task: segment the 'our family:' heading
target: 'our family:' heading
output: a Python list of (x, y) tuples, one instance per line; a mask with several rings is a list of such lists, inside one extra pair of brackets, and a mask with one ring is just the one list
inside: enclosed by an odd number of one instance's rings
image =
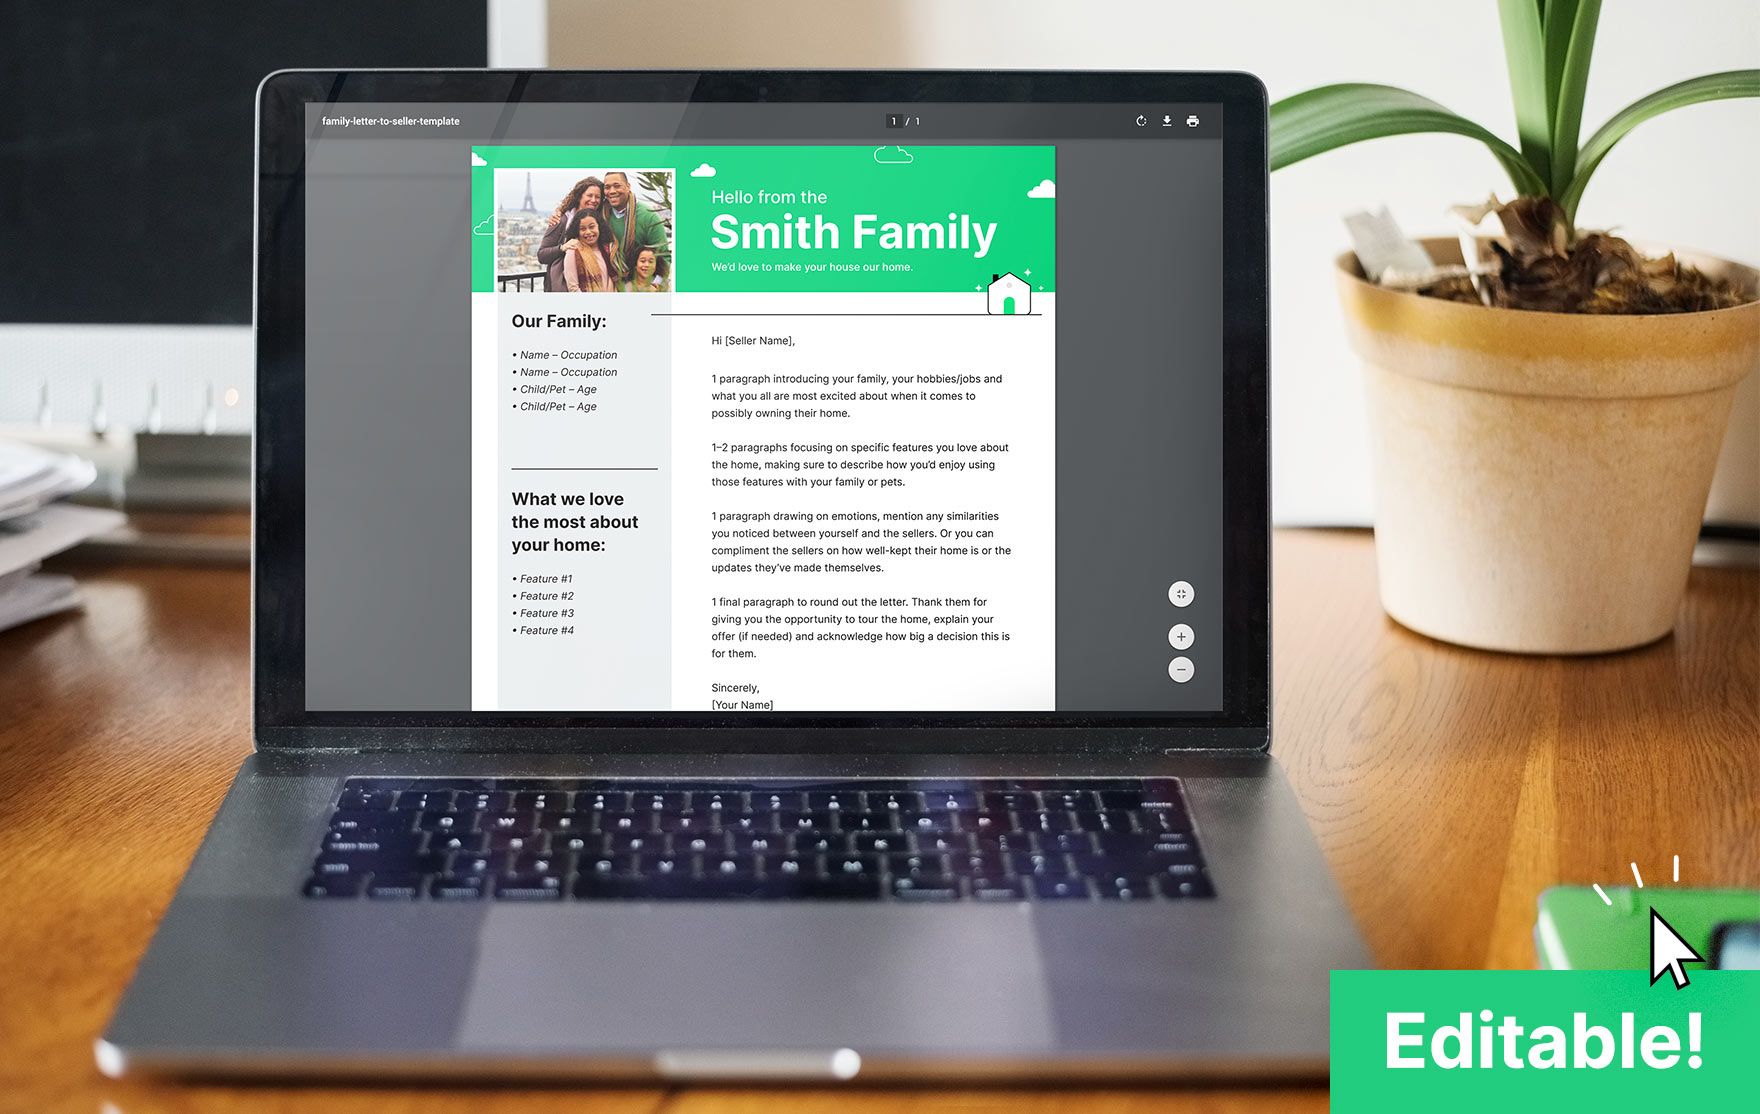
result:
[[(969, 252), (974, 259), (983, 259), (989, 252), (998, 228), (997, 222), (978, 222), (967, 213), (948, 213), (945, 221), (883, 221), (878, 213), (857, 213), (852, 215), (850, 245), (854, 249), (953, 251)], [(778, 221), (743, 221), (731, 213), (719, 213), (711, 221), (713, 247), (724, 250), (838, 250), (842, 245), (843, 227), (821, 214), (797, 216), (786, 211)]]

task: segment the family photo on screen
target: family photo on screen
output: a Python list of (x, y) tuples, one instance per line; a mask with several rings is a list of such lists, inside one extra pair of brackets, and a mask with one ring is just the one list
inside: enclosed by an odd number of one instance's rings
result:
[[(671, 170), (602, 170), (503, 171), (497, 182), (497, 271), (498, 289), (563, 293), (669, 292), (673, 265), (673, 176)], [(554, 198), (548, 205), (535, 200)]]

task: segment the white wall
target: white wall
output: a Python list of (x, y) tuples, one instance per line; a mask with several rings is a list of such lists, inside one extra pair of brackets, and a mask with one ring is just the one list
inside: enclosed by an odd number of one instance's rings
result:
[[(820, 66), (1032, 68), (1243, 69), (1259, 74), (1275, 99), (1317, 84), (1350, 80), (1406, 85), (1513, 138), (1513, 124), (1495, 7), (1491, 1), (1331, 0), (1049, 2), (1045, 0), (900, 0), (894, 3), (829, 0), (647, 0), (643, 3), (551, 0), (550, 63), (554, 66)], [(1361, 393), (1333, 298), (1330, 259), (1347, 245), (1339, 218), (1345, 211), (1387, 203), (1409, 232), (1443, 231), (1446, 208), (1509, 189), (1497, 165), (1479, 144), (1458, 137), (1418, 136), (1383, 140), (1333, 153), (1276, 174), (1272, 191), (1274, 514), (1280, 522), (1367, 522), (1371, 511)], [(1695, 106), (1640, 126), (1603, 164), (1580, 212), (1586, 226), (1614, 226), (1628, 235), (1760, 264), (1760, 100)], [(1760, 65), (1760, 3), (1755, 0), (1609, 0), (1604, 7), (1585, 116), (1585, 135), (1619, 107), (1659, 87), (1700, 73)], [(1738, 406), (1707, 517), (1760, 522), (1760, 376), (1750, 376)]]

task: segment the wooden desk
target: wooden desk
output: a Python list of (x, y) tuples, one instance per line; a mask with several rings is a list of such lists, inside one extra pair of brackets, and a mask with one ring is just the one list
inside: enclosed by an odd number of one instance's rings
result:
[[(1282, 532), (1276, 542), (1277, 749), (1380, 964), (1395, 967), (1530, 967), (1535, 894), (1552, 882), (1628, 882), (1633, 859), (1656, 881), (1679, 853), (1684, 884), (1760, 884), (1760, 576), (1750, 571), (1696, 569), (1675, 637), (1636, 653), (1578, 660), (1506, 657), (1445, 647), (1396, 627), (1377, 610), (1370, 538), (1353, 532)], [(1010, 1110), (1206, 1111), (1325, 1110), (1324, 1091), (913, 1091), (559, 1090), (538, 1092), (157, 1087), (106, 1082), (92, 1066), (91, 1041), (108, 1016), (247, 745), (247, 577), (238, 569), (85, 568), (89, 610), (0, 635), (0, 955), (0, 1110), (118, 1114), (256, 1109), (339, 1112), (555, 1111)]]

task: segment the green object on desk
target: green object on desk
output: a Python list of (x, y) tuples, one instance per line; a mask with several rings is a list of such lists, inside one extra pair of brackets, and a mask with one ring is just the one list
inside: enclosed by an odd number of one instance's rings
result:
[(1760, 920), (1760, 892), (1756, 890), (1606, 887), (1607, 904), (1593, 887), (1556, 886), (1546, 890), (1539, 897), (1534, 939), (1541, 968), (1564, 970), (1649, 969), (1651, 932), (1650, 911), (1653, 905), (1670, 926), (1703, 957), (1712, 958), (1711, 939), (1714, 928), (1723, 923)]

